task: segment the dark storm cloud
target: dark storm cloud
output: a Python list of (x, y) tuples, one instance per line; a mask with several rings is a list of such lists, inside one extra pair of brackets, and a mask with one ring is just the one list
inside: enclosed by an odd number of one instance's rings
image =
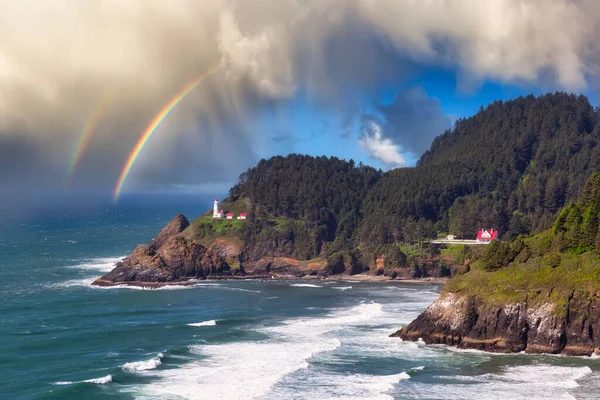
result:
[[(211, 182), (232, 177), (256, 161), (262, 139), (274, 136), (256, 123), (257, 115), (276, 102), (282, 107), (300, 93), (313, 106), (338, 119), (342, 137), (356, 138), (352, 131), (359, 123), (365, 98), (374, 101), (383, 88), (401, 83), (421, 65), (441, 65), (457, 71), (462, 87), (475, 87), (484, 80), (581, 90), (600, 76), (597, 36), (600, 31), (600, 6), (593, 0), (466, 0), (462, 1), (362, 0), (209, 0), (205, 1), (121, 0), (47, 2), (32, 0), (7, 0), (0, 3), (0, 156), (0, 183), (5, 188), (63, 188), (70, 154), (98, 101), (109, 92), (112, 100), (71, 183), (74, 189), (92, 187), (112, 189), (130, 150), (153, 117), (182, 86), (217, 64), (222, 68), (178, 106), (147, 144), (127, 179), (126, 189)], [(448, 121), (440, 112), (439, 104), (417, 88), (400, 93), (391, 105), (379, 108), (381, 122), (367, 125), (359, 138), (361, 147), (384, 158), (389, 165), (402, 165), (401, 151), (422, 152)]]
[(396, 143), (402, 145), (403, 149), (419, 155), (428, 149), (433, 139), (451, 127), (451, 119), (443, 111), (439, 100), (429, 97), (422, 87), (405, 89), (397, 93), (389, 105), (379, 106), (378, 110), (383, 119), (382, 128), (384, 137), (390, 138)]

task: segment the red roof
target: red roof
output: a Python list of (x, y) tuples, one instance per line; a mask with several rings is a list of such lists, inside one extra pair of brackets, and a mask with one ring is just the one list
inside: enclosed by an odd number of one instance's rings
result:
[(233, 213), (228, 213), (225, 215), (229, 216), (233, 216)]
[(246, 213), (241, 213), (240, 215), (241, 217), (245, 217), (246, 215)]
[(489, 241), (496, 240), (498, 235), (498, 231), (493, 229), (483, 230), (485, 229), (480, 229), (477, 234), (477, 240), (485, 241)]

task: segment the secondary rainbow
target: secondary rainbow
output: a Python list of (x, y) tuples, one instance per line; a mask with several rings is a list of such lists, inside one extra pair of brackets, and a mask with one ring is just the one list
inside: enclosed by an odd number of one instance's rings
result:
[(220, 69), (220, 65), (217, 65), (194, 80), (181, 89), (160, 111), (152, 120), (140, 137), (134, 148), (130, 154), (123, 168), (116, 186), (115, 187), (113, 197), (115, 204), (119, 197), (125, 181), (135, 161), (146, 143), (159, 126), (176, 106), (191, 92), (204, 81)]
[(77, 165), (88, 146), (90, 140), (91, 134), (97, 127), (101, 118), (110, 104), (110, 95), (106, 92), (95, 107), (93, 112), (85, 125), (81, 135), (70, 159), (68, 170), (68, 178), (70, 179)]

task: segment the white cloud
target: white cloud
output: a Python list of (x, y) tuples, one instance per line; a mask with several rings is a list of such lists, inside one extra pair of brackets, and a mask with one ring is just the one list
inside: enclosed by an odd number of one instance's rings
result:
[(290, 54), (286, 54), (286, 48), (278, 41), (282, 38), (275, 30), (267, 26), (254, 35), (245, 35), (240, 32), (239, 24), (231, 12), (224, 12), (220, 18), (220, 29), (218, 37), (218, 43), (222, 56), (222, 65), (226, 68), (228, 77), (238, 82), (244, 77), (248, 77), (260, 94), (274, 98), (284, 98), (292, 96), (296, 88), (293, 76)]
[(371, 157), (379, 160), (389, 167), (401, 167), (406, 166), (406, 162), (397, 145), (390, 139), (382, 136), (381, 126), (375, 122), (371, 122), (363, 129), (361, 137), (358, 141), (358, 143), (362, 150), (368, 152)]
[(413, 1), (381, 0), (359, 0), (360, 14), (374, 25), (380, 34), (388, 38), (400, 51), (404, 51), (416, 58), (433, 62), (441, 62), (464, 69), (465, 75), (475, 79), (490, 79), (512, 82), (524, 81), (536, 84), (547, 74), (551, 75), (550, 79), (562, 88), (576, 90), (586, 88), (586, 74), (597, 73), (598, 53), (597, 36), (599, 32), (600, 12), (600, 3), (594, 0), (466, 0), (456, 1), (434, 0)]

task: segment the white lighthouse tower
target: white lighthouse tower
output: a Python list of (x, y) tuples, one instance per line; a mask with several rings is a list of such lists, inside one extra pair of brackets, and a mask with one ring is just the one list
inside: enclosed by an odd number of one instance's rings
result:
[(219, 210), (219, 202), (218, 198), (215, 198), (213, 212), (213, 218), (223, 218), (223, 210)]

